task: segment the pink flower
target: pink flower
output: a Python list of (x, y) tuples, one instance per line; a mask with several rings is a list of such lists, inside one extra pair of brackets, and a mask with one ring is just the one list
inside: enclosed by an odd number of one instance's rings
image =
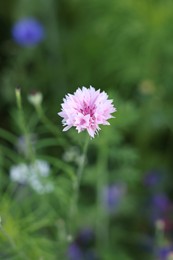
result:
[(108, 100), (108, 95), (104, 91), (100, 93), (100, 90), (95, 90), (91, 85), (90, 88), (82, 87), (82, 89), (78, 88), (74, 94), (69, 94), (63, 99), (64, 103), (62, 103), (62, 111), (57, 114), (63, 118), (62, 122), (65, 127), (62, 131), (66, 131), (74, 126), (77, 130), (79, 134), (86, 129), (90, 136), (93, 138), (94, 136), (100, 129), (99, 125), (109, 125), (109, 122), (107, 120), (113, 117), (111, 114), (117, 110), (113, 107), (112, 100)]

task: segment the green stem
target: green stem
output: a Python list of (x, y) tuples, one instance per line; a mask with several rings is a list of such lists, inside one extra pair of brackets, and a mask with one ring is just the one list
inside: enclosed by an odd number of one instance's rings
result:
[(82, 175), (84, 168), (86, 156), (88, 146), (89, 142), (89, 140), (90, 140), (88, 136), (87, 137), (84, 144), (83, 148), (82, 157), (81, 161), (80, 161), (77, 173), (77, 180), (78, 192), (79, 190), (80, 184), (82, 176)]
[(89, 143), (89, 137), (87, 136), (83, 147), (82, 158), (79, 164), (77, 172), (76, 177), (73, 184), (74, 193), (74, 197), (72, 199), (71, 207), (71, 211), (70, 216), (71, 214), (70, 221), (70, 232), (72, 232), (72, 229), (71, 224), (72, 224), (76, 223), (78, 212), (78, 207), (79, 193), (80, 187), (82, 176), (84, 169), (86, 157), (88, 145)]
[(163, 248), (161, 247), (163, 246), (165, 241), (164, 226), (164, 222), (161, 220), (157, 220), (155, 224), (155, 249), (154, 247), (155, 251), (154, 249), (156, 256), (157, 254), (157, 252), (159, 248)]
[(30, 161), (34, 161), (34, 155), (32, 147), (30, 140), (30, 135), (28, 130), (27, 125), (25, 121), (24, 113), (22, 103), (21, 97), (21, 93), (20, 89), (17, 89), (16, 92), (16, 98), (18, 110), (19, 118), (19, 126), (21, 129), (21, 131), (24, 136), (26, 142), (27, 152), (28, 152), (27, 156)]

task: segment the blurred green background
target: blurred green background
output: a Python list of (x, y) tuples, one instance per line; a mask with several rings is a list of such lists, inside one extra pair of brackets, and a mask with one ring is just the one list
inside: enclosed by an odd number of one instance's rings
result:
[[(63, 159), (64, 153), (74, 146), (81, 152), (85, 135), (72, 130), (62, 134), (61, 118), (56, 115), (60, 110), (62, 99), (67, 93), (73, 93), (78, 87), (91, 86), (106, 91), (117, 109), (116, 118), (110, 120), (111, 126), (103, 128), (95, 139), (90, 141), (86, 165), (80, 190), (79, 209), (77, 220), (73, 227), (74, 237), (82, 227), (89, 226), (96, 231), (96, 240), (108, 231), (108, 236), (100, 241), (101, 246), (94, 246), (99, 259), (107, 260), (111, 259), (124, 260), (169, 259), (156, 254), (162, 249), (172, 250), (172, 207), (173, 193), (172, 189), (173, 149), (173, 86), (173, 2), (169, 0), (90, 0), (86, 1), (72, 0), (7, 0), (0, 2), (0, 113), (1, 118), (0, 143), (0, 214), (6, 235), (0, 232), (0, 259), (76, 259), (67, 257), (66, 252), (71, 239), (66, 228), (71, 194), (73, 189), (72, 183), (77, 166), (73, 159), (69, 163)], [(57, 189), (52, 193), (40, 195), (25, 187), (17, 187), (10, 181), (9, 174), (11, 166), (21, 162), (27, 162), (31, 159), (16, 150), (16, 141), (26, 131), (37, 135), (37, 140), (35, 156), (49, 162), (51, 166), (51, 177)], [(127, 190), (117, 214), (98, 213), (96, 205), (98, 193), (97, 187), (98, 177), (103, 185), (123, 183)], [(35, 46), (19, 46), (12, 37), (12, 29), (17, 20), (26, 17), (33, 17), (41, 23), (45, 31), (45, 38)], [(34, 91), (40, 91), (43, 95), (42, 112), (39, 116), (26, 98)], [(16, 105), (15, 90), (19, 85), (21, 89), (26, 130), (20, 126), (20, 116)], [(161, 239), (157, 233), (156, 222), (162, 218), (165, 227)], [(169, 201), (169, 207), (165, 206), (166, 201), (153, 205), (152, 197), (161, 195)], [(148, 174), (155, 177), (153, 183), (146, 181)], [(155, 205), (156, 209), (154, 220), (152, 209)], [(91, 260), (96, 258), (78, 258)]]

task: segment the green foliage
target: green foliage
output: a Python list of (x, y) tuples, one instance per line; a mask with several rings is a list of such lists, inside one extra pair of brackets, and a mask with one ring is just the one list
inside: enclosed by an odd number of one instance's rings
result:
[[(173, 198), (172, 183), (173, 122), (172, 117), (173, 74), (172, 68), (173, 50), (172, 17), (173, 2), (169, 0), (149, 1), (139, 0), (94, 0), (24, 1), (20, 0), (12, 1), (8, 0), (0, 4), (0, 18), (2, 30), (0, 37), (0, 95), (1, 99), (0, 106), (1, 123), (0, 136), (0, 259), (46, 259), (66, 259), (69, 246), (76, 238), (82, 228), (90, 227), (94, 230), (96, 243), (93, 247), (101, 260), (155, 259), (156, 238), (154, 234), (155, 224), (152, 220), (151, 196), (158, 193), (166, 194), (171, 202)], [(70, 93), (84, 85), (107, 91), (117, 110), (110, 122), (111, 126), (102, 126), (98, 136), (90, 140), (78, 195), (76, 196), (77, 173), (83, 159), (82, 154), (86, 136), (84, 132), (78, 134), (74, 128), (62, 133), (61, 119), (56, 115), (60, 110), (60, 105), (65, 94)], [(46, 33), (45, 40), (33, 47), (19, 46), (11, 36), (12, 26), (20, 17), (34, 16), (43, 24)], [(37, 160), (45, 161), (50, 166), (49, 177), (41, 179), (45, 188), (48, 183), (54, 186), (50, 192), (40, 192), (29, 183), (18, 183), (11, 179), (12, 168), (23, 164), (29, 168)], [(103, 200), (103, 192), (106, 186), (111, 185), (122, 185), (122, 197), (114, 212), (107, 211)], [(145, 185), (145, 177), (149, 171), (162, 172), (164, 181), (154, 188)], [(38, 106), (31, 106), (28, 101), (28, 95), (35, 90), (43, 94), (43, 102)], [(21, 108), (17, 107), (15, 97), (15, 89), (21, 86)], [(166, 232), (164, 245), (173, 243), (171, 237)], [(172, 216), (172, 209), (163, 216), (169, 220)]]

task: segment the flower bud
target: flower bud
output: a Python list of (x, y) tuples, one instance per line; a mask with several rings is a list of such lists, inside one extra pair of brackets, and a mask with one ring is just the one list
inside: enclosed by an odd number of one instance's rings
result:
[(43, 97), (41, 92), (34, 92), (32, 93), (28, 96), (28, 100), (32, 105), (36, 107), (40, 105), (42, 102)]
[(20, 110), (21, 107), (21, 91), (20, 87), (16, 87), (15, 92), (17, 105)]

